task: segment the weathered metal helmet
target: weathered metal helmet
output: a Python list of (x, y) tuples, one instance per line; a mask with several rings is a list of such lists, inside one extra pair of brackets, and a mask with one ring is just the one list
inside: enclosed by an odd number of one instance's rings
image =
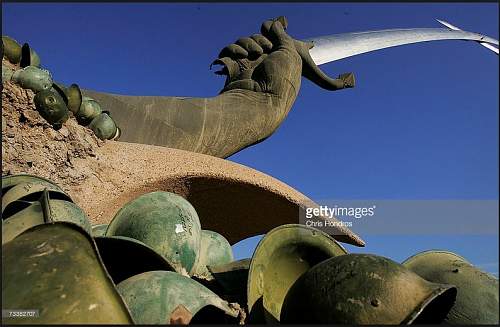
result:
[(200, 251), (198, 263), (195, 269), (195, 275), (208, 277), (211, 276), (206, 266), (220, 266), (232, 262), (234, 259), (231, 246), (227, 240), (220, 234), (216, 232), (208, 230), (201, 230), (201, 236)]
[(443, 283), (455, 285), (457, 288), (457, 298), (455, 303), (445, 320), (446, 323), (467, 325), (472, 324), (499, 324), (499, 288), (498, 279), (480, 270), (472, 265), (465, 259), (457, 254), (446, 251), (438, 250), (432, 250), (419, 253), (409, 258), (403, 262), (403, 265), (416, 273), (426, 280), (437, 283)]
[(117, 131), (117, 127), (114, 121), (108, 114), (103, 112), (96, 117), (91, 122), (88, 127), (92, 130), (97, 137), (102, 140), (115, 138)]
[(34, 100), (37, 109), (41, 116), (57, 129), (58, 128), (62, 127), (62, 123), (66, 122), (69, 117), (69, 111), (67, 107), (63, 98), (57, 92), (53, 92), (49, 90), (41, 91), (35, 95)]
[(64, 221), (73, 223), (84, 229), (87, 233), (91, 234), (91, 226), (87, 216), (83, 210), (75, 204), (71, 202), (63, 200), (50, 200), (46, 190), (42, 195), (39, 201), (31, 202), (23, 201), (18, 205), (27, 205), (26, 207), (6, 219), (2, 227), (2, 245), (12, 240), (23, 232), (34, 226), (47, 223), (58, 222)]
[(249, 321), (255, 323), (279, 321), (283, 301), (289, 289), (295, 281), (311, 267), (329, 258), (344, 255), (348, 252), (330, 236), (319, 230), (299, 224), (290, 224), (277, 227), (266, 234), (258, 244), (252, 257), (247, 284)]
[(48, 183), (55, 188), (63, 192), (61, 188), (53, 182), (48, 179), (38, 176), (26, 174), (15, 174), (11, 175), (3, 176), (1, 180), (2, 188), (2, 194), (4, 194), (13, 187), (21, 183), (27, 183), (25, 182), (36, 183), (40, 182), (43, 183)]
[(201, 228), (199, 219), (195, 210), (189, 202), (180, 196), (169, 192), (158, 191), (145, 194), (131, 201), (121, 208), (110, 223), (106, 232), (106, 236), (124, 236), (133, 238), (143, 242), (165, 257), (174, 267), (178, 272), (192, 274), (199, 256), (201, 237)]
[(453, 285), (431, 283), (425, 280), (407, 268), (389, 259), (380, 256), (365, 254), (348, 254), (329, 259), (313, 267), (296, 281), (286, 296), (281, 313), (281, 323), (292, 323), (361, 324), (381, 325), (386, 324), (441, 323), (449, 311), (456, 297), (456, 289)]
[(20, 67), (26, 67), (31, 66), (36, 67), (40, 67), (40, 59), (37, 53), (30, 47), (28, 43), (24, 43), (21, 49), (22, 54), (21, 55)]
[(86, 126), (90, 124), (92, 120), (101, 114), (102, 110), (98, 102), (93, 99), (89, 97), (83, 96), (82, 99), (81, 104), (78, 111), (76, 112), (75, 116), (79, 124)]
[[(122, 133), (120, 128), (117, 125), (116, 127), (116, 132), (112, 139), (113, 140), (117, 141), (118, 140), (120, 139)], [(116, 122), (115, 123), (116, 125)]]
[(108, 224), (96, 224), (98, 225), (93, 225), (91, 229), (91, 233), (93, 237), (105, 236), (106, 230), (108, 226)]
[(133, 319), (139, 324), (184, 324), (196, 322), (209, 323), (219, 323), (229, 321), (235, 322), (238, 315), (238, 310), (231, 308), (228, 303), (198, 282), (174, 272), (164, 271), (150, 271), (132, 277), (118, 284), (117, 288), (130, 309)]
[[(6, 191), (2, 190), (3, 193), (2, 198), (2, 219), (6, 219), (19, 211), (19, 201), (26, 201), (31, 202), (39, 200), (45, 188), (49, 193), (50, 198), (56, 200), (64, 200), (73, 202), (70, 196), (65, 193), (62, 189), (50, 182), (40, 180), (38, 181), (34, 180), (16, 184), (16, 185), (10, 188)], [(20, 205), (23, 209), (26, 206)]]
[(211, 289), (224, 299), (230, 302), (243, 303), (247, 303), (247, 287), (248, 275), (251, 259), (247, 258), (228, 263), (223, 265), (215, 266), (209, 266), (207, 267), (212, 277), (215, 286)]
[(133, 321), (126, 306), (101, 262), (95, 243), (86, 232), (74, 224), (60, 222), (35, 226), (2, 246), (2, 307), (9, 309), (37, 309), (40, 316), (17, 318), (3, 317), (2, 322), (6, 324), (22, 323), (31, 324), (132, 324)]
[(12, 69), (2, 64), (2, 83), (7, 82), (5, 81), (10, 81), (12, 79), (13, 71)]
[(68, 101), (67, 105), (70, 111), (74, 114), (75, 114), (79, 111), (82, 101), (82, 94), (80, 89), (78, 85), (76, 84), (72, 84), (64, 90)]
[(130, 277), (149, 271), (161, 270), (174, 271), (172, 265), (164, 258), (154, 250), (142, 242), (128, 237), (118, 236), (100, 236), (94, 238), (103, 262), (108, 272), (115, 284), (117, 284)]
[(3, 50), (3, 56), (7, 58), (9, 62), (14, 63), (12, 64), (17, 64), (20, 62), (21, 58), (21, 52), (22, 52), (20, 44), (15, 40), (12, 38), (8, 36), (2, 36)]
[(24, 68), (14, 71), (12, 77), (12, 81), (19, 85), (23, 88), (30, 89), (36, 93), (45, 90), (49, 90), (52, 86), (53, 82), (52, 77), (49, 71), (32, 66), (28, 66)]

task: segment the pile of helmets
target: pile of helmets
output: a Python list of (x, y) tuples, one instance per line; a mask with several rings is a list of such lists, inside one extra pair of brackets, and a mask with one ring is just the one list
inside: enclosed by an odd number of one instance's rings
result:
[(404, 324), (417, 323), (498, 324), (498, 279), (478, 269), (458, 255), (445, 251), (427, 251), (414, 255), (401, 264), (387, 258), (371, 254), (350, 254), (329, 235), (317, 229), (297, 224), (287, 224), (271, 230), (261, 239), (251, 258), (235, 261), (229, 244), (225, 238), (216, 232), (202, 229), (196, 210), (185, 198), (172, 193), (159, 191), (143, 194), (122, 207), (108, 224), (91, 226), (86, 216), (57, 185), (38, 177), (26, 175), (15, 175), (2, 178), (2, 194), (3, 309), (36, 308), (40, 310), (37, 318), (5, 319), (6, 323), (116, 323), (159, 324), (216, 323), (248, 323)]
[(34, 103), (41, 116), (57, 130), (61, 128), (63, 123), (67, 121), (71, 112), (76, 118), (78, 123), (91, 129), (99, 139), (118, 139), (121, 133), (119, 128), (111, 117), (109, 112), (103, 111), (98, 103), (93, 99), (82, 95), (80, 88), (76, 84), (66, 87), (60, 83), (54, 82), (51, 74), (48, 70), (40, 68), (40, 59), (37, 53), (26, 43), (22, 46), (15, 40), (7, 36), (2, 36), (2, 56), (12, 64), (21, 67), (14, 70), (2, 64), (2, 82), (11, 81), (26, 89), (32, 90), (35, 94)]

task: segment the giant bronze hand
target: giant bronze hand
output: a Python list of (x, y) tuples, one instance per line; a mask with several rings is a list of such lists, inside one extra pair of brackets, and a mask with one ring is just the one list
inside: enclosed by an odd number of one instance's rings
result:
[(343, 74), (337, 79), (330, 79), (318, 69), (308, 53), (313, 44), (292, 39), (285, 31), (287, 26), (286, 19), (280, 18), (262, 23), (261, 33), (240, 39), (223, 49), (214, 63), (223, 65), (222, 70), (217, 73), (226, 75), (226, 83), (219, 95), (211, 98), (191, 98), (144, 96), (127, 96), (87, 91), (83, 93), (100, 102), (102, 107), (109, 111), (122, 130), (121, 141), (158, 145), (201, 153), (223, 158), (231, 155), (251, 145), (262, 141), (271, 135), (285, 119), (298, 94), (302, 75), (324, 88), (331, 90), (335, 90), (354, 86), (353, 74)]

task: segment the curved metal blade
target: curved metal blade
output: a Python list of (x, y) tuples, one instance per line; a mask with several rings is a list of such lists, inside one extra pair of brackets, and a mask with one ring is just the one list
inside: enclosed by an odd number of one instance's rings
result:
[(394, 29), (341, 34), (317, 37), (305, 40), (314, 42), (314, 47), (310, 50), (310, 54), (316, 64), (319, 65), (364, 53), (391, 47), (415, 43), (442, 40), (465, 40), (476, 41), (482, 43), (499, 45), (498, 40), (476, 33), (459, 30), (453, 30), (442, 28), (416, 28), (412, 29)]

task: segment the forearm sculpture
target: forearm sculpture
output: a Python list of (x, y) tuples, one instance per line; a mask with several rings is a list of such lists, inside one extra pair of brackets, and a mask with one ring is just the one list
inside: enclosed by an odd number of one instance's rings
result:
[(280, 126), (290, 110), (299, 92), (302, 75), (327, 90), (337, 90), (354, 86), (354, 77), (352, 73), (340, 75), (338, 79), (331, 79), (321, 72), (310, 56), (309, 51), (312, 47), (312, 43), (295, 40), (286, 33), (287, 22), (284, 17), (262, 23), (261, 33), (239, 39), (222, 50), (213, 64), (223, 65), (223, 69), (215, 73), (226, 75), (226, 81), (223, 89), (218, 96), (207, 98), (191, 98), (148, 96), (125, 96), (84, 90), (84, 94), (96, 99), (103, 108), (107, 108), (122, 130), (121, 141), (158, 145), (225, 158), (247, 147), (265, 140)]

